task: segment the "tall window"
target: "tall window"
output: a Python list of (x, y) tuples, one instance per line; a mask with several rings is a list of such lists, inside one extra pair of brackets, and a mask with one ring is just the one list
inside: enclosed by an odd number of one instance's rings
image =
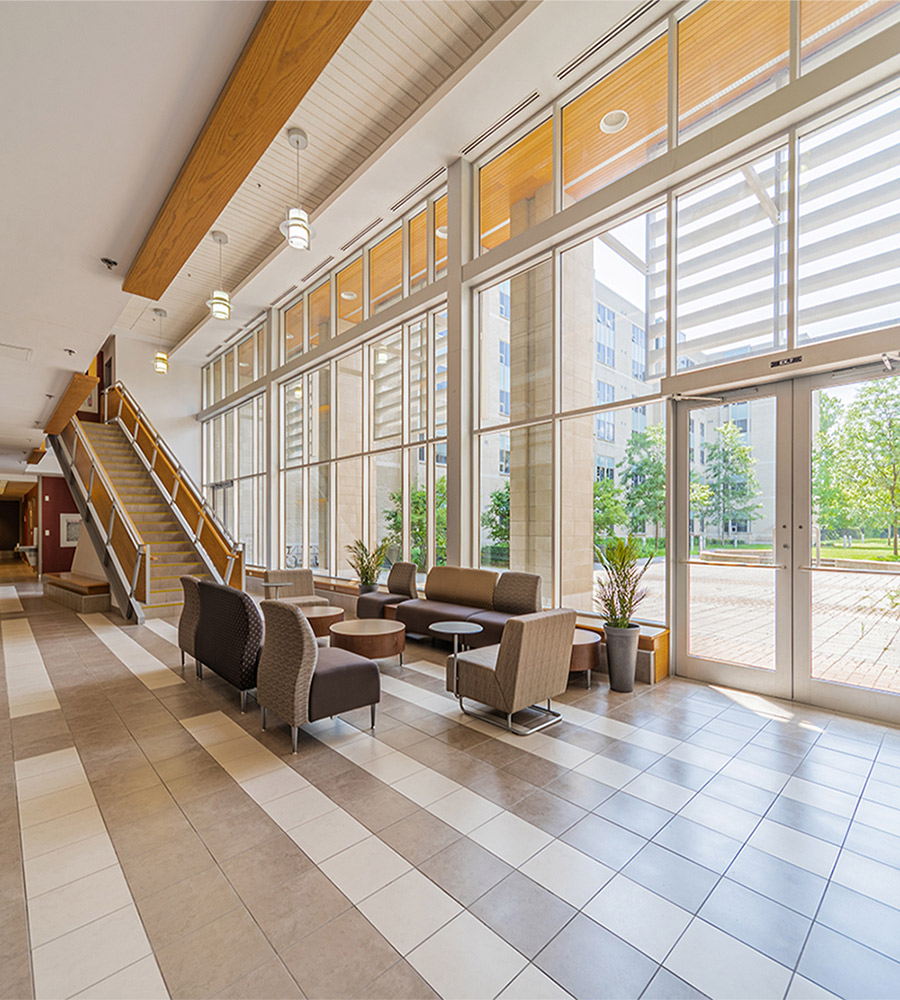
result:
[(596, 303), (596, 359), (598, 363), (615, 368), (615, 314), (612, 309), (600, 302)]

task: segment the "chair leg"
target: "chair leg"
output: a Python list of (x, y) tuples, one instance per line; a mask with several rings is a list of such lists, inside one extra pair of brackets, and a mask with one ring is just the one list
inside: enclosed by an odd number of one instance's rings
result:
[(184, 650), (181, 650), (181, 669), (182, 675), (184, 675), (185, 667), (185, 654)]
[(243, 715), (246, 711), (247, 701), (247, 691), (241, 691), (241, 712)]
[(297, 755), (298, 749), (298, 726), (291, 726), (292, 740), (292, 753)]
[(203, 680), (202, 669), (202, 665), (199, 660), (195, 660), (196, 671), (196, 675), (199, 680)]
[(376, 705), (372, 704), (370, 707), (370, 728), (373, 729), (375, 728), (376, 712)]
[(262, 730), (266, 732), (267, 724), (267, 711), (265, 707), (262, 707), (261, 710), (262, 726)]

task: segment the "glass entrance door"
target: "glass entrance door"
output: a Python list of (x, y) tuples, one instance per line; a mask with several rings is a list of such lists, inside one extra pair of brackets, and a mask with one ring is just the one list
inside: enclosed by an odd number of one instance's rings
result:
[(674, 596), (676, 664), (681, 675), (785, 698), (792, 697), (791, 654), (792, 633), (791, 556), (792, 400), (790, 384), (728, 395), (713, 399), (683, 401), (676, 404), (676, 581)]
[(841, 711), (900, 722), (900, 377), (878, 365), (874, 372), (850, 372), (795, 381), (795, 444), (794, 501), (796, 515), (794, 556), (795, 627), (793, 656), (795, 698)]

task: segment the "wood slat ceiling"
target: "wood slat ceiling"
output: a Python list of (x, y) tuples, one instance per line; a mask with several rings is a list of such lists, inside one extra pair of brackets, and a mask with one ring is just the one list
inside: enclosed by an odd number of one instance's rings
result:
[(0, 497), (7, 500), (11, 500), (20, 499), (27, 495), (30, 491), (36, 487), (36, 483), (32, 481), (7, 480), (4, 487), (0, 492)]
[[(521, 5), (522, 0), (374, 0), (286, 122), (304, 129), (309, 134), (309, 147), (301, 156), (301, 204), (313, 212)], [(281, 130), (212, 227), (226, 232), (230, 240), (223, 253), (223, 288), (231, 290), (283, 242), (278, 229), (287, 204), (295, 204), (296, 157)], [(170, 346), (183, 338), (206, 314), (205, 302), (218, 284), (218, 247), (208, 238), (203, 238), (159, 302), (168, 312), (164, 335)], [(158, 336), (151, 309), (158, 304), (134, 295), (122, 313), (117, 325), (152, 340)]]

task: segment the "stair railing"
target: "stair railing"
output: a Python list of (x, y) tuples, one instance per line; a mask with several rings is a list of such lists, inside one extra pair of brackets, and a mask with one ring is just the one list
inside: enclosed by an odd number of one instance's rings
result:
[(236, 542), (218, 518), (198, 487), (122, 382), (118, 381), (103, 391), (103, 418), (105, 422), (118, 424), (167, 502), (172, 512), (190, 538), (208, 571), (214, 579), (240, 589), (244, 589), (244, 560), (243, 543)]
[(60, 433), (49, 438), (86, 529), (105, 568), (112, 595), (123, 616), (140, 624), (145, 622), (141, 602), (146, 602), (150, 587), (150, 551), (127, 512), (77, 417), (73, 417)]

